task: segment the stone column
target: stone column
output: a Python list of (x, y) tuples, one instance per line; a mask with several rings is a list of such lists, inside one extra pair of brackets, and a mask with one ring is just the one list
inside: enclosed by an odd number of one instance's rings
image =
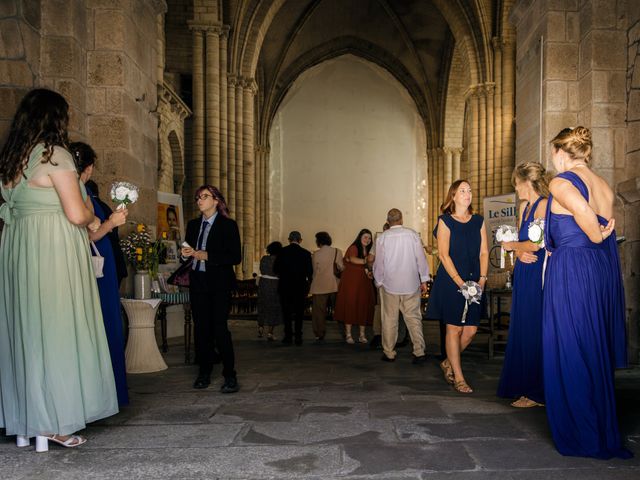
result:
[(453, 181), (460, 179), (460, 164), (461, 160), (462, 148), (452, 148), (452, 177)]
[(487, 104), (487, 98), (485, 85), (478, 86), (479, 104), (479, 109), (478, 139), (479, 157), (477, 180), (476, 184), (471, 186), (474, 191), (474, 199), (478, 199), (474, 203), (476, 209), (480, 209), (482, 205), (482, 200), (487, 194), (486, 182), (487, 162)]
[(452, 183), (453, 181), (453, 149), (449, 147), (444, 147), (445, 160), (444, 165), (444, 186), (445, 192)]
[(220, 45), (219, 36), (221, 31), (219, 27), (210, 27), (206, 33), (206, 125), (205, 129), (206, 133), (206, 182), (212, 184), (220, 188)]
[(438, 201), (438, 194), (436, 186), (436, 167), (437, 163), (436, 158), (435, 149), (429, 149), (427, 152), (428, 164), (429, 186), (430, 208), (429, 207), (430, 223), (434, 228), (437, 217), (438, 208), (440, 204)]
[(244, 269), (245, 276), (251, 276), (253, 265), (255, 258), (255, 212), (254, 208), (255, 194), (255, 156), (254, 133), (254, 97), (257, 92), (257, 87), (256, 82), (252, 79), (245, 79), (243, 83), (243, 162), (244, 166), (243, 170), (244, 188), (244, 227), (245, 261), (247, 264)]
[(262, 232), (263, 244), (265, 245), (270, 241), (269, 236), (269, 210), (270, 206), (269, 195), (269, 173), (270, 151), (270, 146), (267, 146), (264, 152), (264, 156), (262, 164), (262, 181), (263, 185), (262, 196), (262, 203), (261, 207), (262, 211)]
[(438, 195), (441, 203), (444, 199), (447, 191), (447, 185), (445, 185), (445, 153), (443, 148), (439, 147), (437, 150), (437, 160), (438, 162), (437, 167)]
[(503, 160), (502, 169), (502, 173), (501, 190), (507, 189), (510, 185), (511, 174), (515, 164), (515, 142), (514, 121), (515, 81), (515, 47), (513, 39), (507, 39), (503, 42), (502, 69), (502, 156)]
[(477, 93), (477, 86), (471, 86), (467, 94), (467, 107), (470, 112), (470, 119), (468, 129), (469, 162), (469, 170), (468, 179), (476, 196), (478, 195), (479, 161), (479, 138), (478, 134), (479, 124), (479, 99)]
[(244, 193), (243, 160), (244, 156), (243, 147), (243, 95), (242, 78), (238, 76), (235, 83), (235, 168), (236, 215), (236, 219), (242, 239), (243, 245), (245, 241), (244, 234)]
[(257, 146), (254, 148), (255, 164), (255, 193), (253, 205), (253, 209), (255, 214), (254, 223), (254, 235), (255, 239), (254, 248), (254, 258), (260, 258), (260, 253), (264, 247), (261, 235), (261, 229), (262, 213), (260, 207), (261, 207), (262, 189), (262, 176), (263, 146)]
[(230, 28), (224, 25), (221, 30), (220, 41), (220, 188), (227, 199), (229, 191), (229, 169), (228, 146), (228, 97), (227, 60), (228, 34)]
[[(204, 66), (204, 27), (196, 25), (191, 25), (193, 45), (192, 108), (193, 112), (192, 133), (192, 161), (187, 163), (187, 169), (190, 170), (186, 175), (191, 181), (187, 193), (188, 196), (192, 195), (196, 188), (205, 183), (205, 99)], [(197, 208), (192, 205), (192, 213), (197, 212)]]
[(502, 44), (501, 39), (494, 37), (492, 40), (494, 55), (494, 73), (495, 91), (493, 99), (494, 109), (494, 169), (492, 173), (494, 189), (494, 194), (501, 194), (505, 193), (502, 178), (503, 153), (502, 148), (502, 125), (503, 121), (502, 116)]
[(237, 80), (234, 74), (227, 74), (227, 128), (228, 126), (227, 135), (228, 159), (227, 164), (227, 199), (229, 207), (231, 211), (231, 216), (238, 221), (237, 203), (236, 176), (236, 151), (235, 147), (236, 141), (236, 101), (235, 92)]
[(494, 166), (495, 162), (494, 153), (494, 107), (495, 83), (485, 83), (486, 97), (486, 165), (484, 183), (486, 186), (486, 195), (491, 196), (495, 194), (494, 181)]

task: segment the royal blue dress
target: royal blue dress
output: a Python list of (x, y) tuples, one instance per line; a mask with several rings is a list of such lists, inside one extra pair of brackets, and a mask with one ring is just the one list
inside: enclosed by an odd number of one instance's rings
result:
[[(515, 398), (523, 396), (540, 403), (544, 403), (544, 394), (542, 366), (542, 276), (545, 250), (541, 249), (534, 253), (539, 259), (534, 263), (525, 263), (517, 261), (514, 270), (512, 300), (508, 340), (502, 372), (497, 392), (498, 397)], [(534, 215), (542, 196), (531, 205), (527, 204), (524, 212), (519, 231), (519, 241), (528, 241), (528, 227), (534, 219)]]
[[(620, 263), (616, 243), (615, 233), (599, 244), (592, 243), (570, 215), (551, 213), (552, 197), (549, 197), (546, 218), (545, 238), (546, 248), (552, 252), (547, 264), (543, 295), (543, 366), (546, 409), (550, 428), (557, 450), (564, 455), (592, 457), (606, 459), (614, 457), (628, 458), (633, 455), (623, 447), (617, 420), (614, 384), (614, 369), (626, 366), (625, 304)], [(589, 193), (583, 181), (574, 172), (565, 172), (557, 176), (571, 182), (588, 201)], [(607, 221), (599, 216), (599, 222), (605, 226)]]
[[(95, 242), (97, 249), (104, 258), (103, 277), (97, 279), (104, 324), (113, 368), (117, 392), (118, 402), (121, 407), (129, 403), (124, 350), (124, 336), (121, 316), (120, 299), (115, 261), (111, 243), (107, 235)], [(95, 199), (93, 194), (87, 187), (87, 192), (91, 198), (95, 214), (103, 223), (106, 219), (104, 211), (100, 205)]]
[[(480, 262), (481, 232), (484, 222), (483, 216), (474, 214), (469, 221), (465, 223), (457, 221), (450, 214), (444, 214), (439, 217), (450, 230), (449, 254), (458, 273), (464, 281), (479, 281), (480, 273)], [(472, 303), (469, 307), (466, 317), (463, 322), (463, 314), (466, 301), (460, 292), (458, 287), (441, 264), (438, 269), (430, 294), (425, 317), (431, 319), (437, 319), (446, 324), (461, 326), (476, 326), (480, 323), (481, 309), (481, 304)], [(432, 234), (437, 238), (437, 225)]]

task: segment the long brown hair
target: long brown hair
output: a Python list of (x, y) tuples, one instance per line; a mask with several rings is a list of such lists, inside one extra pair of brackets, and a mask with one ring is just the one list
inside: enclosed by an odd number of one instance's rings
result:
[(208, 191), (218, 203), (216, 209), (217, 207), (217, 212), (228, 218), (230, 217), (230, 213), (225, 200), (223, 196), (217, 187), (208, 184), (200, 186), (196, 191), (195, 196), (196, 200), (202, 191)]
[(23, 172), (27, 165), (29, 155), (34, 146), (39, 143), (44, 143), (45, 150), (43, 154), (42, 163), (51, 162), (54, 146), (59, 146), (67, 148), (68, 142), (67, 130), (69, 121), (68, 104), (64, 98), (56, 92), (46, 89), (34, 89), (27, 93), (20, 103), (12, 121), (7, 139), (0, 152), (0, 180), (5, 184), (12, 184)]
[[(455, 208), (454, 197), (456, 194), (462, 183), (467, 183), (470, 187), (470, 183), (464, 179), (460, 179), (453, 182), (449, 188), (444, 202), (443, 203), (440, 208), (442, 214), (451, 214), (455, 213)], [(467, 210), (469, 214), (473, 215), (474, 211), (471, 203)]]

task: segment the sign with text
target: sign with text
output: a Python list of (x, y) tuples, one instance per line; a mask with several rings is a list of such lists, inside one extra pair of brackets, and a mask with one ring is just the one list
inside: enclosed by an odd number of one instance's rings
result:
[(490, 254), (490, 272), (496, 272), (500, 271), (500, 246), (495, 237), (495, 233), (499, 226), (504, 225), (510, 225), (517, 228), (517, 214), (516, 193), (507, 194), (485, 198), (483, 202), (483, 207), (485, 223), (487, 230)]

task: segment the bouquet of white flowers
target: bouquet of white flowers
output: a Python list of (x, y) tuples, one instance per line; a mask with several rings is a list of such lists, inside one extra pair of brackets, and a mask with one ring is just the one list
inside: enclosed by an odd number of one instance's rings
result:
[(528, 236), (529, 240), (536, 244), (538, 244), (540, 248), (545, 248), (544, 236), (545, 220), (542, 218), (536, 218), (529, 224), (528, 231)]
[[(496, 231), (496, 240), (501, 243), (504, 242), (513, 242), (518, 241), (518, 233), (515, 227), (508, 225), (500, 225)], [(505, 269), (505, 259), (506, 253), (503, 247), (501, 246), (500, 264), (500, 268)], [(511, 264), (514, 265), (513, 252), (509, 252), (510, 256)]]
[(110, 194), (113, 202), (117, 205), (117, 209), (120, 209), (131, 204), (136, 202), (138, 198), (138, 187), (130, 183), (120, 181), (122, 182), (114, 182), (111, 188)]
[(480, 285), (476, 282), (472, 281), (465, 281), (458, 291), (462, 294), (466, 301), (461, 323), (465, 323), (468, 310), (468, 307), (473, 303), (479, 304), (482, 296), (482, 289)]

